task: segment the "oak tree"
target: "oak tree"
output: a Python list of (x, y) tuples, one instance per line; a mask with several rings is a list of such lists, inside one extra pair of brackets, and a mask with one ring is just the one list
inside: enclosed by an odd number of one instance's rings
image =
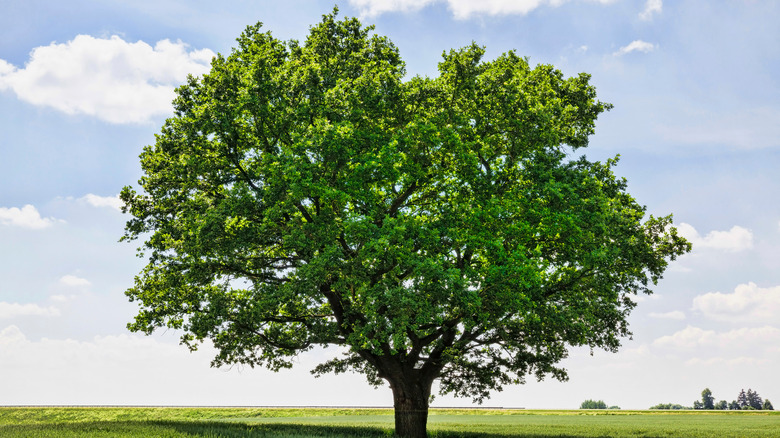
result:
[(652, 217), (626, 191), (626, 181), (612, 173), (616, 160), (593, 162), (582, 155), (597, 118), (611, 106), (599, 101), (586, 73), (567, 78), (550, 65), (530, 66), (527, 60), (510, 51), (491, 61), (483, 60), (484, 48), (474, 45), (443, 54), (438, 77), (408, 77), (396, 46), (355, 19), (336, 20), (336, 11), (311, 28), (306, 41), (280, 41), (257, 25), (248, 27), (229, 56), (216, 56), (207, 75), (191, 78), (177, 90), (174, 115), (165, 122), (153, 145), (143, 148), (140, 191), (128, 186), (120, 194), (130, 218), (123, 239), (144, 239), (141, 250), (149, 262), (126, 293), (140, 308), (129, 329), (149, 333), (161, 326), (177, 330), (190, 348), (210, 339), (218, 352), (212, 364), (263, 365), (275, 370), (291, 366), (296, 355), (321, 345), (343, 346), (344, 355), (316, 367), (315, 373), (357, 370), (373, 384), (388, 383), (393, 393), (397, 434), (407, 437), (424, 437), (432, 383), (437, 380), (442, 392), (482, 400), (491, 392), (530, 376), (566, 379), (566, 370), (558, 365), (572, 345), (615, 351), (629, 332), (626, 320), (637, 293), (649, 293), (672, 259), (691, 248), (671, 225), (671, 217)]

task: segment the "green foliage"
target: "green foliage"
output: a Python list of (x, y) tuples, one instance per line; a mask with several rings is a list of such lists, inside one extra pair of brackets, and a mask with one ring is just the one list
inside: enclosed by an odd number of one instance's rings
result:
[(769, 400), (767, 399), (765, 399), (763, 403), (762, 408), (764, 410), (774, 410), (773, 406)]
[(602, 400), (597, 400), (599, 401), (589, 399), (584, 401), (580, 404), (580, 409), (607, 409), (607, 407), (606, 403)]
[(760, 411), (763, 407), (763, 401), (759, 394), (751, 389), (749, 389), (746, 395), (747, 401), (747, 405), (752, 408)]
[(702, 399), (701, 400), (701, 409), (706, 409), (708, 410), (715, 409), (715, 400), (710, 389), (705, 387), (701, 394)]
[(317, 373), (359, 370), (374, 384), (389, 380), (395, 391), (424, 388), (410, 397), (427, 401), (432, 380), (439, 378), (442, 392), (481, 400), (504, 385), (524, 381), (526, 375), (566, 379), (566, 371), (556, 364), (567, 356), (568, 345), (615, 350), (629, 333), (627, 319), (637, 293), (649, 293), (672, 259), (690, 250), (690, 244), (676, 234), (670, 217), (645, 217), (645, 209), (626, 192), (626, 181), (612, 173), (618, 159), (595, 163), (579, 153), (594, 130), (596, 117), (611, 106), (599, 101), (586, 73), (568, 79), (550, 65), (531, 66), (512, 51), (486, 62), (483, 48), (475, 45), (445, 53), (436, 78), (404, 78), (407, 71), (395, 46), (354, 19), (336, 20), (335, 12), (313, 27), (305, 42), (277, 40), (259, 24), (246, 28), (231, 55), (215, 57), (209, 73), (178, 88), (172, 116), (141, 156), (141, 193), (128, 186), (120, 194), (130, 218), (123, 240), (146, 239), (140, 251), (149, 261), (127, 294), (141, 309), (129, 329), (149, 333), (162, 326), (182, 331), (182, 341), (192, 349), (208, 338), (218, 350), (213, 366), (239, 363), (276, 369), (293, 366), (295, 356), (317, 345), (346, 346), (346, 356), (318, 366)]
[(648, 409), (653, 410), (688, 410), (692, 409), (691, 407), (687, 407), (677, 404), (667, 403), (665, 404), (661, 403), (663, 404), (658, 404), (653, 406)]
[(745, 389), (742, 389), (739, 394), (736, 401), (739, 407), (739, 409), (742, 409), (749, 405), (749, 401), (747, 395), (744, 390)]
[(756, 410), (760, 410), (764, 409), (765, 403), (757, 392), (749, 388), (747, 392), (743, 389), (739, 393), (737, 400), (730, 405), (730, 409), (740, 409), (745, 410), (749, 409)]
[(729, 405), (727, 401), (725, 400), (720, 400), (719, 402), (715, 404), (714, 409), (719, 410), (727, 410), (729, 409)]

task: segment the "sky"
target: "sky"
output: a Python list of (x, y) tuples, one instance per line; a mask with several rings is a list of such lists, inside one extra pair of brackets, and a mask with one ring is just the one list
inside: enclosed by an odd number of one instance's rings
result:
[[(436, 76), (441, 53), (473, 42), (485, 46), (488, 60), (512, 49), (535, 64), (552, 64), (567, 76), (588, 72), (600, 99), (615, 106), (600, 117), (586, 153), (594, 161), (621, 155), (615, 173), (627, 179), (629, 192), (655, 216), (673, 214), (676, 227), (695, 245), (692, 252), (673, 262), (651, 296), (643, 296), (629, 319), (633, 334), (616, 353), (574, 348), (565, 362), (570, 381), (528, 379), (525, 384), (506, 387), (483, 404), (491, 407), (577, 408), (584, 399), (604, 400), (608, 405), (641, 409), (660, 403), (692, 404), (709, 387), (717, 400), (735, 400), (740, 390), (750, 388), (772, 401), (780, 402), (780, 117), (780, 1), (619, 0), (386, 0), (304, 1), (77, 0), (66, 2), (0, 0), (0, 221), (0, 405), (54, 404), (165, 405), (267, 405), (392, 406), (389, 387), (371, 388), (359, 374), (313, 378), (308, 370), (340, 351), (333, 347), (302, 354), (294, 368), (278, 372), (242, 367), (210, 368), (214, 351), (207, 344), (193, 354), (178, 343), (178, 332), (161, 330), (148, 337), (125, 329), (138, 309), (124, 294), (145, 264), (134, 243), (119, 243), (127, 217), (120, 212), (119, 190), (142, 177), (138, 156), (172, 112), (173, 89), (190, 74), (203, 75), (215, 53), (229, 54), (243, 28), (260, 20), (276, 38), (304, 40), (310, 27), (337, 4), (341, 15), (358, 17), (397, 44), (410, 76)], [(471, 400), (439, 396), (431, 406), (471, 406)]]

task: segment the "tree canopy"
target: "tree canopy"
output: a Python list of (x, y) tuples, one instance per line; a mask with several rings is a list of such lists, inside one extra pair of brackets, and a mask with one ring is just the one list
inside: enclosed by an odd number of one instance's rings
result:
[(580, 409), (607, 409), (607, 404), (602, 400), (595, 400), (590, 399), (583, 401), (580, 406)]
[(701, 402), (701, 409), (711, 410), (715, 408), (715, 400), (710, 389), (705, 387), (701, 394), (702, 399)]
[(344, 347), (345, 355), (316, 367), (317, 373), (357, 370), (375, 384), (386, 381), (393, 390), (397, 432), (406, 437), (423, 435), (432, 381), (438, 379), (442, 392), (481, 400), (508, 384), (522, 382), (527, 375), (566, 379), (566, 371), (558, 365), (572, 345), (615, 351), (629, 332), (626, 320), (637, 293), (649, 293), (672, 259), (691, 248), (671, 225), (671, 217), (652, 217), (627, 192), (627, 182), (612, 173), (617, 159), (597, 163), (582, 156), (598, 115), (611, 107), (597, 99), (587, 73), (568, 78), (550, 65), (530, 66), (528, 60), (510, 51), (491, 61), (483, 60), (484, 49), (476, 44), (442, 54), (438, 78), (408, 77), (396, 46), (355, 19), (336, 20), (336, 11), (312, 27), (305, 42), (277, 40), (259, 24), (247, 28), (230, 55), (214, 57), (210, 72), (177, 88), (174, 116), (166, 120), (154, 144), (143, 148), (141, 192), (127, 186), (120, 195), (130, 215), (123, 240), (145, 239), (141, 250), (148, 263), (126, 294), (141, 307), (129, 329), (149, 333), (160, 326), (182, 331), (182, 341), (192, 348), (209, 338), (218, 351), (212, 365), (241, 363), (278, 369), (291, 366), (295, 356), (314, 347), (332, 344)]

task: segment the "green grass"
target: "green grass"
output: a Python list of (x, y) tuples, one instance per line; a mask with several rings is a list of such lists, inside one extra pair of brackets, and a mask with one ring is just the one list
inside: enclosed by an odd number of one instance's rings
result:
[[(268, 437), (297, 438), (320, 437), (379, 438), (392, 436), (393, 419), (391, 409), (298, 409), (248, 408), (66, 408), (50, 407), (30, 408), (0, 407), (0, 437), (41, 437), (132, 437), (191, 438), (198, 437), (229, 438), (247, 437), (251, 438)], [(437, 438), (495, 438), (506, 437), (545, 438), (670, 437), (780, 438), (780, 412), (754, 411), (742, 412), (718, 411), (590, 411), (484, 410), (433, 409), (430, 414), (428, 426), (429, 434)]]

